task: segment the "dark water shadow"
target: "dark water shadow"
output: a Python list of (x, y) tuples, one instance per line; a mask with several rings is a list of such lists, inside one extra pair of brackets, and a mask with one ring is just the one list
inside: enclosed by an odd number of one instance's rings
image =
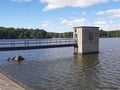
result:
[(73, 61), (75, 65), (73, 66), (77, 67), (73, 69), (76, 70), (77, 73), (80, 73), (76, 76), (78, 77), (74, 77), (77, 79), (77, 85), (79, 85), (79, 89), (86, 90), (88, 90), (89, 87), (89, 90), (94, 90), (96, 88), (97, 90), (97, 85), (98, 87), (100, 83), (98, 82), (99, 78), (98, 75), (99, 69), (98, 71), (99, 62), (99, 58), (98, 60), (99, 56), (98, 54), (94, 54), (80, 55), (76, 55), (78, 54), (74, 55), (74, 61)]

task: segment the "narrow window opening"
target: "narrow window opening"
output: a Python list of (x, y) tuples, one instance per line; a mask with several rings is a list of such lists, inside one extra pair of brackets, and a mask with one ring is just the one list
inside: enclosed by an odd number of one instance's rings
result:
[(93, 32), (89, 32), (89, 39), (90, 41), (93, 40)]

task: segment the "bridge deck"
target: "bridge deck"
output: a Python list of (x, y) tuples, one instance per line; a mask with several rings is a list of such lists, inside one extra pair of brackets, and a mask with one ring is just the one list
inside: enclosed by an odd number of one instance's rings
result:
[(4, 51), (15, 50), (21, 50), (34, 49), (38, 49), (51, 48), (66, 47), (77, 46), (77, 43), (76, 45), (75, 40), (71, 39), (21, 39), (15, 40), (11, 39), (13, 40), (9, 39), (11, 40), (0, 40), (0, 51)]

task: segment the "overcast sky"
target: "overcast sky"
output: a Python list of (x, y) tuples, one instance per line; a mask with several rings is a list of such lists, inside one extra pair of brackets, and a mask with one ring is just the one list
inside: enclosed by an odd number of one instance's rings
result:
[(34, 28), (45, 29), (46, 31), (55, 32), (65, 32), (72, 31), (73, 29), (73, 27), (80, 26), (98, 26), (101, 28), (99, 29), (110, 30), (115, 30), (119, 29), (120, 31), (120, 0), (0, 0), (0, 26), (8, 27), (23, 28)]

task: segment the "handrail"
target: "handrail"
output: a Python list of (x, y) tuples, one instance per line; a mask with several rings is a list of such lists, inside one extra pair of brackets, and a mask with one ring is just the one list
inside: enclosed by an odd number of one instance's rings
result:
[(56, 38), (52, 39), (10, 39), (0, 40), (0, 47), (11, 47), (24, 46), (22, 47), (31, 46), (36, 46), (49, 45), (56, 45), (60, 44), (58, 45), (67, 44), (75, 44), (75, 40), (71, 38), (61, 38), (63, 39), (59, 38)]

